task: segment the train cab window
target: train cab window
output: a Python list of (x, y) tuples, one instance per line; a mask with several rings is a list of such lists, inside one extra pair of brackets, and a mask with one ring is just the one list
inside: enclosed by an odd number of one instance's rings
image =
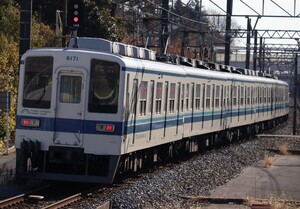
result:
[(169, 111), (170, 113), (174, 113), (175, 109), (175, 91), (176, 87), (175, 83), (171, 83), (170, 85), (170, 89), (169, 104)]
[(107, 113), (117, 113), (118, 109), (118, 103), (120, 72), (120, 68), (119, 64), (112, 62), (100, 60), (93, 59), (91, 62), (91, 73), (90, 77), (89, 96), (88, 112)]
[(25, 62), (24, 88), (23, 95), (23, 107), (36, 108), (48, 109), (50, 108), (52, 89), (53, 57), (28, 57)]
[(139, 89), (140, 99), (139, 97), (140, 109), (140, 116), (145, 116), (146, 114), (147, 97), (148, 86), (148, 82), (146, 81), (142, 81)]
[(211, 87), (212, 86), (208, 85), (206, 87), (206, 108), (209, 109), (210, 107), (210, 98), (211, 94), (210, 96), (211, 92)]
[(201, 86), (200, 84), (196, 84), (196, 88), (195, 103), (195, 109), (198, 110), (200, 109), (200, 100)]
[(82, 82), (82, 78), (78, 76), (69, 76), (63, 75), (65, 76), (61, 76), (60, 86), (59, 95), (59, 101), (63, 103), (80, 103), (81, 99), (81, 92)]
[(156, 86), (156, 90), (155, 105), (155, 110), (156, 114), (161, 114), (162, 98), (162, 90), (163, 86), (161, 82), (157, 82)]

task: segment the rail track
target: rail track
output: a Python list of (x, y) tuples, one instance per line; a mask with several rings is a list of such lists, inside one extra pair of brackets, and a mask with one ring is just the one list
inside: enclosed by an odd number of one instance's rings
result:
[[(61, 194), (57, 196), (53, 194), (53, 188), (50, 186), (45, 186), (38, 189), (22, 194), (0, 201), (0, 209), (19, 208), (29, 208), (52, 209), (56, 209), (63, 208), (73, 203), (81, 200), (88, 196), (87, 195), (100, 189), (99, 188), (87, 189), (76, 193), (76, 191), (71, 194)], [(109, 209), (111, 204), (107, 202), (103, 204), (102, 209)], [(55, 191), (60, 189), (55, 188)], [(44, 197), (47, 196), (47, 198)]]

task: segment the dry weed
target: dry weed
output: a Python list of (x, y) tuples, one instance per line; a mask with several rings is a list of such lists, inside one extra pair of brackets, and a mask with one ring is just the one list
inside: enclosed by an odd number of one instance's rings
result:
[(274, 157), (267, 155), (266, 154), (264, 158), (265, 166), (265, 167), (269, 168), (269, 167), (273, 166), (275, 161)]
[(279, 146), (279, 151), (281, 155), (288, 155), (289, 154), (288, 149), (288, 145), (287, 144), (283, 144)]

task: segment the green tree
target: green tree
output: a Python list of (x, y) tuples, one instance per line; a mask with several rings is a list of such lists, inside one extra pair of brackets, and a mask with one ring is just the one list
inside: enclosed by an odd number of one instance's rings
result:
[[(17, 98), (18, 76), (19, 72), (19, 36), (20, 14), (18, 5), (13, 2), (13, 0), (1, 0), (0, 11), (0, 26), (1, 24), (0, 33), (0, 42), (1, 40), (0, 49), (0, 91), (5, 92), (11, 92), (11, 102), (9, 126), (10, 131), (13, 133), (15, 128), (16, 104)], [(58, 41), (50, 27), (38, 21), (34, 15), (32, 21), (32, 37), (31, 47), (36, 48), (46, 46), (58, 46)], [(0, 150), (6, 135), (6, 114), (0, 109)], [(12, 137), (12, 142), (14, 139)]]
[[(11, 104), (9, 126), (10, 130), (14, 130), (15, 124), (15, 113), (18, 77), (18, 63), (19, 55), (18, 51), (19, 23), (19, 11), (15, 4), (14, 4), (12, 0), (2, 0), (0, 7), (0, 26), (1, 24), (0, 33), (0, 38), (1, 42), (0, 47), (0, 91), (9, 92), (11, 93)], [(6, 114), (0, 109), (0, 141), (4, 141), (4, 137), (6, 136)]]

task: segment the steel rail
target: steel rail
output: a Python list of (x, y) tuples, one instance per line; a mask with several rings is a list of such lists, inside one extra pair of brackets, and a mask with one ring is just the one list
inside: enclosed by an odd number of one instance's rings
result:
[(15, 205), (16, 204), (18, 204), (25, 201), (25, 197), (26, 195), (24, 194), (20, 194), (22, 195), (18, 195), (4, 200), (0, 201), (0, 207), (1, 209), (4, 208)]
[(43, 209), (56, 209), (61, 208), (77, 201), (81, 199), (82, 199), (82, 195), (83, 194), (79, 193), (77, 194), (76, 194), (61, 200), (52, 204), (42, 208)]

